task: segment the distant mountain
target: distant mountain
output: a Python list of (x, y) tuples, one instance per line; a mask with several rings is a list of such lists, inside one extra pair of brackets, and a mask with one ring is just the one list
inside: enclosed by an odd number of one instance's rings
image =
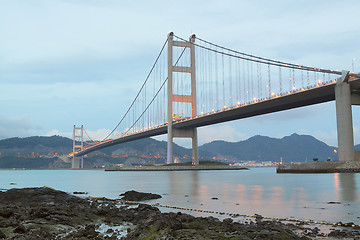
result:
[(326, 144), (309, 135), (304, 135), (292, 134), (292, 135), (284, 137), (280, 139), (261, 136), (255, 136), (243, 141), (233, 143), (222, 141), (216, 141), (205, 144), (199, 148), (200, 154), (207, 152), (208, 154), (225, 157), (230, 160), (237, 161), (245, 160), (246, 161), (252, 160), (259, 161), (278, 161), (282, 158), (284, 162), (299, 162), (312, 161), (313, 158), (317, 158), (321, 161), (325, 161), (329, 157), (334, 160), (338, 160), (338, 156), (334, 154), (334, 149), (337, 149)]
[[(329, 157), (336, 161), (338, 156), (334, 154), (334, 148), (322, 142), (311, 136), (305, 135), (292, 134), (291, 136), (287, 136), (280, 139), (261, 136), (255, 136), (243, 141), (235, 142), (216, 141), (199, 146), (199, 154), (202, 159), (207, 158), (216, 158), (226, 162), (251, 161), (278, 161), (282, 158), (284, 162), (303, 162), (307, 161), (311, 162), (313, 158), (317, 158), (321, 161), (325, 161)], [(66, 154), (72, 152), (72, 140), (68, 138), (59, 136), (52, 136), (50, 137), (40, 137), (12, 138), (0, 140), (0, 168), (16, 167), (22, 167), (31, 168), (31, 166), (38, 168), (65, 168), (70, 166), (56, 159), (51, 158), (55, 153), (62, 154)], [(167, 143), (150, 138), (138, 140), (137, 141), (129, 142), (106, 148), (100, 150), (89, 154), (85, 162), (85, 166), (90, 168), (119, 163), (134, 164), (136, 163), (141, 164), (164, 163), (166, 160)], [(180, 161), (189, 161), (191, 158), (192, 150), (174, 144), (174, 155), (179, 157)], [(355, 147), (360, 149), (360, 144)]]
[(0, 152), (4, 155), (13, 155), (17, 153), (23, 154), (30, 154), (33, 152), (41, 154), (47, 154), (53, 152), (57, 152), (61, 154), (68, 153), (72, 150), (72, 140), (68, 138), (59, 136), (44, 137), (42, 136), (32, 136), (34, 137), (19, 138), (17, 137), (0, 140)]
[[(33, 152), (41, 154), (47, 154), (52, 152), (62, 154), (69, 154), (72, 150), (73, 140), (65, 137), (57, 136), (46, 137), (44, 136), (36, 136), (32, 137), (19, 138), (17, 137), (0, 140), (0, 152), (4, 155), (13, 155), (19, 153), (22, 155), (29, 154)], [(97, 153), (104, 153), (108, 155), (115, 154), (154, 154), (154, 155), (158, 154), (166, 156), (167, 142), (163, 141), (158, 141), (151, 138), (146, 138), (117, 145), (98, 150)], [(191, 149), (187, 149), (176, 144), (174, 144), (174, 154), (180, 156), (191, 154)]]
[[(70, 164), (58, 159), (56, 156), (72, 152), (72, 147), (73, 141), (68, 138), (59, 136), (43, 137), (37, 137), (17, 138), (12, 138), (0, 140), (0, 168), (69, 168)], [(158, 141), (150, 138), (146, 138), (109, 147), (88, 154), (84, 163), (87, 168), (99, 167), (122, 163), (127, 165), (138, 164), (142, 164), (165, 163), (167, 146), (167, 143), (163, 141)], [(186, 156), (188, 161), (192, 151), (174, 144), (174, 155), (185, 161), (182, 157)]]

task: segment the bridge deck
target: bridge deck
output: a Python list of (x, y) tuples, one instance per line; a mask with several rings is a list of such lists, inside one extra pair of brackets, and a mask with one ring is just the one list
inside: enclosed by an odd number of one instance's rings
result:
[[(173, 126), (174, 128), (183, 129), (188, 129), (210, 125), (234, 120), (252, 117), (265, 114), (301, 107), (322, 103), (335, 100), (335, 81), (324, 85), (283, 95), (266, 100), (251, 103), (227, 109), (225, 109), (193, 118), (174, 121)], [(121, 143), (132, 141), (148, 137), (160, 135), (167, 133), (167, 124), (166, 124), (159, 127), (113, 139), (106, 141), (100, 143), (75, 154), (75, 156), (80, 156), (103, 148)], [(359, 90), (360, 88), (360, 81), (357, 80), (351, 83), (352, 89)]]

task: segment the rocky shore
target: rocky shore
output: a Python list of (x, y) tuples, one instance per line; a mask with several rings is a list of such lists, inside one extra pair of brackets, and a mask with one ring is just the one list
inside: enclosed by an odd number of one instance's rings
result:
[[(121, 200), (114, 200), (102, 198), (82, 198), (49, 188), (37, 188), (13, 189), (0, 193), (0, 238), (24, 240), (31, 239), (304, 239), (313, 239), (321, 237), (360, 239), (359, 231), (355, 229), (334, 229), (327, 235), (322, 234), (317, 227), (310, 227), (302, 224), (284, 223), (277, 221), (265, 220), (262, 216), (258, 215), (252, 220), (245, 222), (238, 222), (236, 218), (227, 218), (222, 221), (213, 217), (196, 217), (179, 212), (175, 213), (161, 213), (158, 208), (145, 204), (140, 203), (133, 205), (126, 204)], [(131, 192), (123, 195), (136, 200), (138, 195), (141, 199), (150, 199), (142, 193)], [(159, 195), (150, 194), (150, 198), (158, 198)]]

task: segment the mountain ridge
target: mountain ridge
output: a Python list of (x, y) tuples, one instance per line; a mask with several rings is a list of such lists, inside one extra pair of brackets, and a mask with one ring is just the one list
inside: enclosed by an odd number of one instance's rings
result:
[[(199, 146), (199, 152), (200, 160), (205, 159), (216, 159), (226, 162), (231, 163), (243, 161), (267, 161), (278, 162), (282, 160), (284, 162), (301, 162), (312, 161), (313, 158), (317, 158), (321, 161), (326, 161), (329, 157), (333, 160), (337, 160), (337, 154), (333, 151), (338, 149), (328, 145), (310, 135), (300, 135), (295, 133), (290, 135), (279, 138), (257, 135), (251, 137), (245, 140), (236, 142), (230, 142), (218, 140)], [(159, 141), (151, 138), (146, 138), (113, 146), (88, 154), (88, 163), (93, 158), (93, 166), (100, 166), (100, 164), (113, 164), (127, 162), (130, 164), (138, 163), (142, 164), (165, 163), (167, 147), (167, 142), (163, 141)], [(0, 140), (0, 160), (4, 163), (0, 167), (7, 166), (6, 161), (14, 161), (14, 157), (36, 158), (47, 157), (70, 153), (72, 150), (72, 139), (59, 136), (52, 136), (48, 137), (40, 136), (34, 136), (25, 138), (11, 138)], [(174, 143), (174, 155), (180, 162), (187, 161), (191, 161), (192, 150), (178, 145)], [(360, 149), (360, 145), (356, 145), (354, 149)], [(126, 156), (127, 158), (121, 159), (121, 156)]]

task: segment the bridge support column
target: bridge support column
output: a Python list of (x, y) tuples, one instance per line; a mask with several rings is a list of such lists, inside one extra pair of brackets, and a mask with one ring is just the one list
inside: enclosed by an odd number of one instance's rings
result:
[[(78, 150), (79, 151), (83, 150), (83, 125), (80, 126), (82, 127), (76, 127), (74, 124), (73, 133), (73, 157), (71, 163), (71, 168), (83, 168), (83, 156), (79, 157), (76, 157), (75, 154)], [(80, 145), (77, 145), (75, 141), (80, 140)], [(77, 131), (78, 129), (80, 132), (79, 134)]]
[[(195, 65), (195, 47), (193, 43), (195, 42), (195, 35), (193, 34), (190, 38), (189, 42), (185, 42), (175, 41), (173, 39), (174, 34), (171, 31), (168, 36), (168, 134), (167, 157), (167, 164), (174, 163), (173, 154), (173, 137), (192, 138), (192, 164), (196, 165), (199, 164), (198, 155), (197, 129), (177, 129), (173, 127), (174, 114), (173, 109), (173, 103), (175, 102), (190, 103), (192, 111), (191, 117), (195, 117), (197, 115), (196, 104), (196, 88)], [(173, 74), (174, 72), (191, 74), (191, 91), (190, 95), (179, 95), (173, 94)], [(190, 49), (190, 60), (191, 62), (189, 67), (183, 66), (173, 66), (173, 47), (184, 47)]]
[(342, 76), (337, 82), (335, 88), (336, 113), (337, 121), (337, 127), (338, 147), (339, 161), (355, 161), (354, 141), (353, 134), (352, 109), (351, 94), (351, 90), (350, 85), (348, 82), (348, 71), (343, 71)]

